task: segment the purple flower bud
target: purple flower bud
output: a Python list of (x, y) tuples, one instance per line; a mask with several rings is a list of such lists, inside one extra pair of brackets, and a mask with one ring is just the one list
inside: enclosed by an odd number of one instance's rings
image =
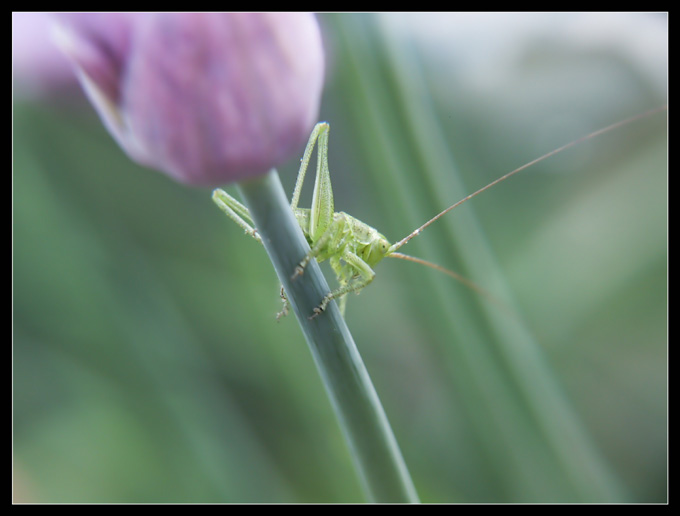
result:
[(84, 87), (107, 127), (127, 153), (138, 162), (163, 171), (183, 182), (198, 185), (216, 185), (264, 173), (298, 153), (316, 119), (323, 84), (324, 62), (319, 28), (314, 15), (306, 13), (259, 13), (255, 14), (175, 13), (171, 14), (132, 14), (124, 15), (94, 14), (60, 15), (61, 45), (77, 66)]
[(13, 12), (12, 17), (12, 50), (13, 72), (13, 94), (19, 99), (47, 98), (51, 100), (72, 97), (82, 99), (82, 94), (72, 66), (50, 39), (50, 27), (53, 20), (49, 13), (41, 12)]

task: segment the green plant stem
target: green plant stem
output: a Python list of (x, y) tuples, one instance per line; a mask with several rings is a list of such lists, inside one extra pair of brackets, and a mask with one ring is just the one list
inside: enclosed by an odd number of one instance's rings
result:
[(295, 267), (309, 251), (309, 247), (290, 208), (276, 171), (272, 170), (269, 174), (239, 184), (239, 189), (281, 282), (306, 339), (346, 438), (365, 489), (371, 501), (390, 503), (418, 503), (418, 497), (383, 409), (347, 326), (334, 302), (330, 303), (325, 312), (313, 319), (309, 318), (329, 288), (316, 261), (312, 260), (301, 277), (290, 280)]

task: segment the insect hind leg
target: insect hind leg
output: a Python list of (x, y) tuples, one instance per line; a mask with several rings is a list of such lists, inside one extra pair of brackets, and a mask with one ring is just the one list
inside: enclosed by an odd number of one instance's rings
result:
[(261, 239), (257, 231), (253, 226), (253, 222), (250, 216), (249, 210), (241, 203), (236, 199), (223, 190), (217, 189), (213, 191), (212, 198), (216, 205), (231, 219), (243, 229), (249, 235), (261, 243)]
[[(298, 173), (291, 202), (291, 208), (293, 209), (297, 208), (303, 184), (314, 147), (321, 134), (328, 131), (330, 126), (325, 122), (318, 122), (315, 126), (311, 134), (304, 152), (300, 167)], [(325, 148), (320, 152), (326, 152)]]

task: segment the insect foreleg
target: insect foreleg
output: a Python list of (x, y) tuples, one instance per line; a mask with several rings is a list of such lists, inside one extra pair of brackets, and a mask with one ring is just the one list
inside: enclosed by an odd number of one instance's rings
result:
[[(343, 287), (349, 283), (354, 277), (358, 275), (352, 266), (343, 261), (339, 255), (336, 255), (329, 260), (331, 267), (336, 275), (340, 287)], [(344, 317), (348, 298), (348, 295), (343, 295), (336, 298), (341, 315)]]
[(312, 258), (316, 258), (320, 262), (335, 256), (341, 256), (344, 249), (351, 234), (351, 229), (347, 222), (346, 214), (338, 213), (332, 220), (323, 233), (315, 240), (312, 237), (312, 246), (310, 250), (307, 254), (296, 267), (292, 279), (294, 279), (304, 273), (304, 269), (308, 265)]
[(306, 267), (312, 259), (318, 257), (327, 247), (330, 240), (334, 232), (332, 226), (317, 240), (306, 255), (296, 267), (293, 275), (291, 279), (294, 279), (303, 274)]
[[(349, 274), (343, 270), (335, 272), (341, 277), (353, 276), (358, 275), (358, 277), (349, 281), (324, 297), (318, 307), (314, 308), (314, 314), (309, 318), (314, 318), (323, 312), (329, 303), (334, 299), (340, 298), (351, 292), (358, 292), (372, 282), (375, 277), (375, 273), (371, 267), (363, 260), (358, 256), (349, 250), (345, 250), (341, 257), (345, 263), (353, 272)], [(340, 261), (333, 259), (331, 265)], [(340, 263), (339, 267), (343, 267)]]

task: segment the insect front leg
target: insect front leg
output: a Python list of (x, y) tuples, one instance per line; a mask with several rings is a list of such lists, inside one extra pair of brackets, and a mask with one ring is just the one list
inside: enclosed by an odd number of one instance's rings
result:
[[(313, 319), (324, 311), (329, 303), (334, 299), (338, 299), (347, 294), (353, 292), (358, 292), (372, 282), (375, 277), (375, 273), (371, 267), (363, 260), (359, 256), (346, 249), (342, 256), (342, 260), (354, 271), (348, 275), (354, 277), (356, 274), (358, 277), (349, 281), (344, 285), (326, 295), (322, 300), (318, 307), (314, 308), (314, 313), (309, 319)], [(339, 273), (339, 277), (347, 278), (347, 273), (344, 271)]]
[[(340, 256), (336, 255), (330, 259), (330, 264), (338, 280), (340, 287), (343, 288), (357, 275), (353, 267), (341, 260)], [(340, 312), (343, 317), (345, 316), (347, 300), (348, 300), (348, 295), (343, 295), (336, 298)]]
[(314, 244), (310, 250), (297, 266), (291, 279), (294, 279), (303, 274), (306, 267), (312, 259), (317, 257), (324, 251), (325, 251), (332, 236), (333, 236), (333, 231), (330, 227)]

